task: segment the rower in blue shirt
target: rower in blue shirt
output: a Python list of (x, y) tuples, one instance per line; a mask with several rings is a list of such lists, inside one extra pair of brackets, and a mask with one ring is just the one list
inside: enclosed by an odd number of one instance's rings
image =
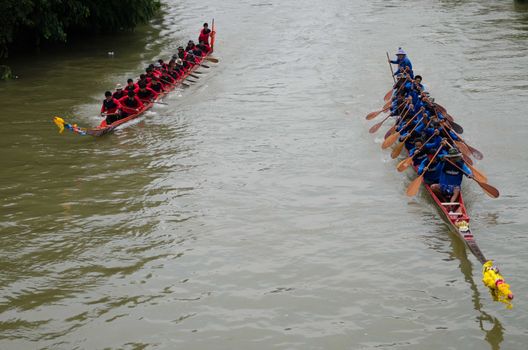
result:
[[(472, 171), (465, 164), (462, 159), (462, 155), (456, 148), (452, 148), (447, 152), (449, 153), (439, 157), (440, 159), (440, 168), (439, 170), (440, 174), (438, 183), (431, 185), (431, 188), (439, 198), (443, 198), (448, 202), (456, 202), (460, 193), (463, 176), (465, 175), (471, 178), (473, 177)], [(441, 144), (445, 145), (448, 143), (444, 142)]]
[(411, 62), (407, 56), (404, 50), (400, 47), (397, 52), (396, 54), (397, 58), (396, 60), (391, 60), (390, 63), (394, 64), (398, 64), (398, 70), (393, 74), (395, 75), (399, 75), (397, 74), (408, 72), (411, 76), (411, 78), (414, 78), (412, 67), (412, 63)]

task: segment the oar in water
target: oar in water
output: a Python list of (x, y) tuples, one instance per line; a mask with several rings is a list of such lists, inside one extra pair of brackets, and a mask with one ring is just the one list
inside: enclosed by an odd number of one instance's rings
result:
[(498, 198), (500, 194), (498, 190), (493, 186), (484, 182), (477, 180), (476, 176), (471, 176), (464, 171), (463, 169), (453, 162), (446, 158), (446, 162), (447, 161), (464, 173), (464, 174), (472, 179), (479, 184), (479, 185), (483, 190), (486, 194), (493, 198)]
[(206, 56), (202, 59), (215, 63), (218, 63), (219, 61), (218, 59), (213, 57)]
[(408, 157), (400, 162), (397, 166), (397, 171), (401, 172), (405, 170), (413, 163), (413, 159), (415, 155), (419, 153), (432, 138), (438, 134), (434, 134), (432, 135), (431, 135), (413, 155)]
[(424, 174), (426, 173), (429, 167), (437, 156), (443, 147), (444, 146), (440, 146), (431, 159), (428, 164), (423, 170), (422, 174), (420, 175), (414, 180), (411, 183), (408, 187), (406, 192), (407, 196), (411, 196), (409, 197), (415, 196), (418, 192), (423, 179)]
[(385, 140), (382, 144), (382, 149), (385, 149), (389, 147), (396, 142), (396, 140), (400, 137), (401, 133), (399, 132), (404, 129), (424, 110), (423, 106), (398, 132), (396, 132), (385, 139)]

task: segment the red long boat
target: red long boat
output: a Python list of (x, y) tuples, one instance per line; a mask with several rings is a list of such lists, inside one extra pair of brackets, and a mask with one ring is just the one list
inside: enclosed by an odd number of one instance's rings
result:
[(64, 129), (67, 129), (79, 135), (85, 136), (86, 135), (90, 135), (95, 137), (104, 135), (113, 132), (118, 127), (126, 123), (139, 117), (153, 106), (157, 102), (177, 87), (182, 85), (187, 78), (199, 67), (204, 60), (213, 53), (216, 32), (215, 29), (214, 18), (212, 24), (210, 50), (205, 56), (199, 58), (198, 63), (189, 68), (186, 72), (167, 89), (163, 92), (159, 94), (155, 101), (145, 103), (142, 109), (137, 112), (126, 117), (118, 120), (109, 125), (106, 124), (106, 120), (103, 120), (100, 125), (94, 128), (83, 128), (79, 127), (75, 124), (66, 123), (61, 117), (54, 117), (53, 122), (59, 127), (61, 134)]
[[(430, 186), (424, 182), (422, 176), (420, 184), (423, 184), (432, 199), (453, 232), (464, 241), (466, 245), (472, 253), (482, 265), (482, 280), (489, 289), (493, 299), (506, 304), (508, 308), (512, 307), (511, 300), (514, 298), (512, 292), (492, 260), (488, 260), (480, 249), (470, 228), (470, 218), (466, 209), (462, 193), (461, 191), (457, 202), (445, 202), (437, 196)], [(382, 110), (368, 114), (366, 119), (370, 120), (376, 117), (382, 112), (388, 112), (384, 107)], [(485, 183), (476, 180), (485, 192), (496, 198), (496, 197), (486, 191), (486, 187), (493, 187)], [(368, 131), (371, 133), (375, 133), (383, 121)], [(394, 126), (385, 134), (385, 139), (394, 132)], [(411, 191), (407, 195), (413, 195), (417, 192)], [(413, 168), (418, 174), (418, 167), (413, 166)], [(401, 143), (399, 147), (404, 146)], [(398, 169), (400, 171), (406, 168)], [(498, 198), (498, 190), (496, 195)]]

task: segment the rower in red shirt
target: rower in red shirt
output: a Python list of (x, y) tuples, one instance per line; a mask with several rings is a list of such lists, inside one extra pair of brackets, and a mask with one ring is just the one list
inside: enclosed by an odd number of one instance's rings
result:
[(121, 105), (119, 101), (113, 97), (111, 91), (105, 91), (105, 99), (103, 102), (101, 109), (101, 116), (106, 116), (106, 124), (109, 125), (118, 120), (120, 116), (119, 116)]
[(204, 23), (203, 25), (203, 29), (201, 30), (198, 39), (198, 43), (203, 42), (209, 46), (209, 39), (211, 31), (208, 27), (208, 23)]
[(160, 81), (160, 78), (154, 77), (150, 84), (148, 86), (147, 84), (147, 89), (149, 88), (151, 89), (159, 95), (161, 93), (165, 91), (165, 89), (163, 85)]
[(130, 115), (138, 113), (144, 106), (143, 104), (133, 91), (129, 91), (127, 96), (120, 99), (119, 102), (121, 106), (121, 114), (122, 118), (126, 117)]
[(123, 89), (120, 83), (116, 85), (116, 90), (113, 94), (112, 97), (118, 100), (123, 97), (126, 96), (126, 92)]
[(204, 42), (200, 42), (197, 46), (197, 48), (201, 50), (203, 54), (201, 55), (204, 56), (210, 52), (210, 46)]
[(142, 82), (140, 83), (139, 84), (139, 89), (137, 93), (137, 97), (143, 102), (148, 102), (152, 101), (156, 99), (158, 95), (158, 93), (150, 88), (145, 84)]
[(131, 79), (128, 79), (127, 81), (127, 85), (124, 90), (125, 92), (125, 96), (127, 96), (128, 92), (131, 91), (135, 92), (138, 88), (137, 84)]

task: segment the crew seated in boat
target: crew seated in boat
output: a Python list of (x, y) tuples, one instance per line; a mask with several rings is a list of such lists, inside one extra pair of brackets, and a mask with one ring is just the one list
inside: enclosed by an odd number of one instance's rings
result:
[(439, 183), (440, 173), (440, 163), (438, 156), (433, 159), (431, 163), (429, 158), (423, 159), (418, 168), (418, 175), (424, 174), (423, 180), (425, 184), (431, 185)]
[(159, 76), (157, 71), (153, 70), (155, 69), (149, 67), (149, 68), (146, 69), (146, 75), (147, 83), (150, 83), (154, 77)]
[(178, 57), (184, 61), (185, 61), (187, 54), (188, 53), (184, 50), (183, 46), (179, 46), (178, 49), (178, 54), (177, 52)]
[(135, 90), (136, 94), (139, 89), (139, 84), (143, 84), (148, 85), (150, 83), (151, 79), (152, 78), (148, 78), (146, 74), (140, 74), (140, 76), (136, 85), (137, 85), (137, 89)]
[(207, 43), (200, 41), (199, 40), (199, 44), (197, 46), (203, 53), (203, 55), (205, 55), (210, 52), (211, 48), (210, 47)]
[[(151, 88), (150, 89), (157, 93), (157, 95), (156, 96), (165, 91), (160, 81), (160, 78), (156, 77), (154, 77), (149, 85), (147, 85), (147, 89)], [(140, 99), (144, 99), (141, 97), (140, 95)], [(137, 93), (141, 92), (141, 88), (140, 91)]]
[(159, 63), (162, 69), (162, 70), (164, 69), (165, 71), (168, 67), (168, 65), (162, 60), (164, 59), (158, 59), (158, 63)]
[(187, 45), (185, 49), (186, 52), (191, 52), (193, 49), (194, 51), (195, 45), (193, 40), (189, 40)]
[(103, 101), (101, 109), (101, 116), (106, 116), (106, 123), (108, 126), (119, 119), (119, 113), (121, 108), (121, 104), (118, 100), (113, 97), (111, 91), (105, 91), (105, 98)]
[(148, 102), (156, 99), (158, 95), (158, 93), (152, 89), (148, 87), (147, 86), (144, 82), (142, 82), (137, 85), (139, 85), (139, 89), (137, 93), (137, 97), (143, 102)]
[(199, 35), (198, 40), (199, 43), (206, 43), (208, 46), (209, 44), (209, 39), (211, 32), (211, 31), (208, 27), (208, 23), (204, 23)]
[[(472, 171), (465, 164), (462, 159), (462, 154), (455, 148), (450, 148), (447, 154), (440, 156), (439, 182), (430, 186), (431, 188), (437, 196), (447, 202), (456, 202), (459, 196), (463, 176), (465, 175), (471, 178), (473, 177)], [(443, 145), (447, 144), (444, 140)]]
[(180, 58), (178, 58), (175, 62), (175, 64), (174, 69), (178, 71), (178, 73), (179, 77), (180, 77), (185, 74), (186, 68), (185, 68), (183, 60)]
[(119, 100), (119, 102), (121, 106), (121, 117), (124, 118), (130, 115), (135, 114), (141, 110), (144, 106), (143, 104), (133, 91), (129, 91), (127, 96)]
[(407, 56), (406, 52), (400, 47), (396, 53), (397, 60), (391, 60), (390, 63), (394, 64), (398, 64), (398, 68), (394, 74), (395, 75), (406, 72), (410, 74), (411, 78), (413, 78), (412, 64), (408, 57)]
[(160, 82), (164, 91), (166, 91), (170, 90), (170, 87), (175, 83), (175, 79), (170, 75), (168, 70), (164, 70), (162, 73), (162, 75), (159, 79)]
[(123, 89), (121, 84), (116, 84), (116, 90), (113, 94), (112, 97), (118, 100), (123, 97), (126, 96), (126, 92)]
[(127, 81), (127, 85), (124, 90), (125, 90), (125, 96), (128, 96), (128, 92), (132, 91), (134, 92), (138, 89), (138, 85), (131, 79), (128, 79)]

